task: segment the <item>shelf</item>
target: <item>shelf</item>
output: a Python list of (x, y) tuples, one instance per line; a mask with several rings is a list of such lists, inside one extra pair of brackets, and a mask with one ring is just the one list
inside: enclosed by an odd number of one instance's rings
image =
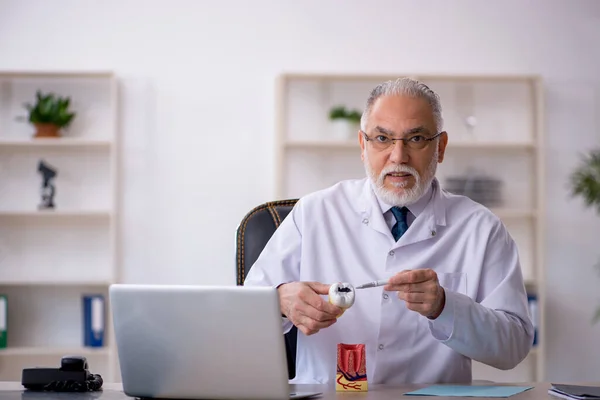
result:
[(519, 209), (495, 208), (489, 208), (493, 213), (501, 219), (517, 219), (534, 218), (538, 215), (535, 210)]
[(505, 142), (507, 143), (498, 142), (494, 143), (490, 142), (487, 143), (483, 142), (453, 142), (449, 140), (447, 148), (447, 151), (458, 150), (504, 150), (508, 151), (523, 150), (532, 150), (536, 147), (534, 143), (526, 142)]
[[(526, 142), (518, 143), (495, 143), (473, 142), (467, 142), (459, 143), (449, 141), (447, 150), (504, 150), (510, 151), (519, 150), (530, 150), (535, 148), (535, 144)], [(289, 148), (310, 149), (359, 149), (360, 147), (357, 139), (355, 140), (342, 141), (330, 140), (292, 141), (286, 141), (283, 145)]]
[(34, 211), (36, 210), (6, 211), (0, 210), (0, 218), (4, 217), (17, 218), (71, 218), (75, 217), (88, 218), (110, 218), (113, 214), (109, 211), (96, 211), (74, 210), (52, 210)]
[(532, 347), (532, 348), (529, 353), (530, 356), (537, 356), (539, 353), (539, 349), (536, 344), (536, 346)]
[(85, 71), (73, 71), (67, 70), (59, 71), (61, 70), (53, 71), (40, 70), (38, 71), (34, 70), (22, 71), (10, 71), (0, 71), (0, 78), (12, 78), (10, 79), (19, 78), (95, 78), (108, 79), (113, 77), (114, 73), (110, 71), (95, 70)]
[[(115, 379), (118, 363), (112, 341), (112, 333), (107, 328), (105, 346), (97, 348), (85, 347), (83, 340), (82, 301), (85, 294), (103, 294), (107, 305), (109, 301), (108, 291), (111, 284), (118, 282), (120, 270), (118, 263), (121, 243), (118, 239), (119, 193), (122, 176), (120, 166), (119, 79), (112, 71), (92, 70), (0, 70), (0, 214), (0, 292), (8, 297), (8, 348), (0, 350), (0, 380), (19, 380), (23, 368), (42, 366), (59, 367), (62, 355), (81, 355), (92, 359), (93, 369), (109, 379)], [(34, 102), (37, 90), (71, 98), (76, 117), (68, 129), (63, 130), (60, 137), (34, 137), (35, 126), (27, 121), (28, 114), (22, 104)], [(44, 177), (37, 168), (42, 159), (56, 171), (55, 209), (37, 209), (42, 200), (41, 188)], [(111, 309), (107, 306), (103, 312), (108, 325), (111, 320)]]
[(289, 141), (285, 143), (285, 146), (289, 148), (318, 149), (330, 149), (334, 148), (343, 149), (360, 149), (360, 144), (359, 146), (358, 140), (348, 141), (336, 141), (332, 140), (328, 141), (322, 140), (316, 140), (312, 141)]
[(387, 74), (340, 73), (320, 72), (311, 73), (299, 72), (289, 72), (282, 75), (286, 80), (322, 80), (330, 82), (341, 81), (368, 81), (373, 80), (378, 82), (386, 80), (394, 80), (403, 77), (409, 77), (420, 80), (441, 80), (464, 81), (497, 81), (501, 82), (505, 81), (526, 82), (539, 79), (539, 75), (532, 74), (528, 75), (514, 74), (493, 75), (489, 74), (435, 74), (405, 73), (399, 74), (395, 73)]
[(109, 140), (84, 139), (63, 137), (61, 138), (37, 138), (39, 139), (29, 138), (24, 139), (18, 138), (0, 138), (0, 148), (40, 148), (47, 147), (58, 148), (63, 147), (70, 148), (74, 147), (103, 148), (110, 148), (113, 143)]
[(536, 294), (539, 293), (541, 282), (538, 281), (534, 278), (525, 278), (524, 284), (527, 292), (532, 294)]
[(45, 280), (26, 280), (20, 279), (12, 280), (3, 278), (0, 282), (0, 287), (15, 286), (21, 286), (19, 287), (28, 286), (52, 286), (85, 287), (106, 287), (110, 286), (113, 282), (105, 280), (53, 280), (49, 279)]
[(81, 347), (8, 347), (0, 350), (0, 356), (33, 356), (48, 355), (53, 356), (80, 355), (84, 356), (101, 355), (108, 355), (110, 350), (106, 347), (95, 348)]
[[(438, 75), (414, 72), (389, 74), (331, 73), (322, 70), (316, 73), (294, 71), (279, 76), (276, 104), (276, 156), (275, 197), (280, 198), (297, 198), (347, 179), (358, 179), (366, 177), (360, 157), (360, 139), (357, 126), (352, 133), (339, 133), (327, 118), (329, 112), (335, 105), (343, 105), (348, 108), (364, 111), (365, 96), (377, 85), (386, 80), (407, 76), (421, 80), (440, 96), (444, 113), (444, 126), (448, 133), (448, 142), (443, 162), (436, 171), (436, 176), (444, 189), (451, 189), (451, 179), (488, 178), (501, 182), (498, 187), (474, 186), (471, 193), (465, 187), (456, 186), (455, 193), (479, 194), (482, 202), (497, 189), (502, 202), (484, 204), (503, 224), (518, 248), (522, 274), (527, 293), (537, 295), (539, 310), (539, 340), (544, 344), (545, 320), (544, 307), (546, 294), (543, 286), (545, 275), (543, 247), (545, 231), (543, 227), (545, 198), (543, 194), (544, 170), (544, 145), (545, 135), (543, 102), (544, 96), (541, 78), (535, 75), (488, 75), (484, 74)], [(473, 378), (494, 381), (544, 381), (545, 346), (531, 348), (527, 361), (510, 371), (500, 371), (492, 367), (474, 368)]]

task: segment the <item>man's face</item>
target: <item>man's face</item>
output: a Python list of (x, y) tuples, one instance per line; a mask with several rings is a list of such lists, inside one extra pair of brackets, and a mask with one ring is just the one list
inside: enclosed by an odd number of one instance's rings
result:
[[(404, 96), (381, 96), (373, 105), (366, 127), (366, 133), (371, 140), (367, 141), (360, 132), (361, 155), (367, 174), (374, 184), (376, 191), (386, 203), (399, 206), (411, 204), (418, 200), (428, 188), (435, 175), (437, 163), (443, 161), (448, 136), (445, 132), (436, 139), (429, 141), (423, 140), (437, 135), (433, 113), (426, 100)], [(406, 144), (399, 140), (385, 148), (380, 143), (393, 138), (402, 138), (411, 139), (411, 143)]]

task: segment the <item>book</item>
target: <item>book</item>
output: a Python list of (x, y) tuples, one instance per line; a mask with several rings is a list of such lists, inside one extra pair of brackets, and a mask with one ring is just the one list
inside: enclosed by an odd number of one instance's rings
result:
[(430, 386), (410, 392), (404, 394), (408, 396), (431, 396), (454, 397), (458, 397), (505, 398), (515, 395), (533, 388), (533, 386), (523, 386), (495, 385), (491, 386), (485, 385), (458, 385), (441, 384)]
[(105, 311), (104, 296), (100, 294), (88, 295), (83, 296), (83, 320), (84, 324), (83, 328), (84, 336), (84, 346), (89, 347), (102, 347), (104, 344), (105, 320)]
[(580, 385), (560, 384), (552, 384), (551, 388), (548, 391), (549, 394), (560, 398), (566, 399), (589, 400), (600, 400), (600, 386), (584, 386)]
[(537, 346), (539, 339), (539, 315), (538, 306), (537, 295), (533, 294), (528, 294), (528, 304), (530, 315), (534, 329), (534, 335), (533, 346)]
[(0, 294), (0, 348), (7, 348), (7, 327), (8, 321), (7, 296)]

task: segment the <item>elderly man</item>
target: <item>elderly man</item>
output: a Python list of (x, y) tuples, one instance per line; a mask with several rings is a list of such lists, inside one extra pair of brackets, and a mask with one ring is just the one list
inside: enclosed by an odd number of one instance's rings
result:
[[(365, 344), (368, 382), (395, 384), (471, 381), (471, 359), (502, 369), (511, 369), (525, 358), (532, 344), (534, 330), (528, 314), (527, 298), (516, 245), (499, 219), (487, 209), (467, 198), (444, 192), (435, 176), (437, 165), (443, 161), (449, 135), (444, 131), (440, 101), (437, 95), (423, 83), (405, 78), (384, 83), (374, 88), (367, 101), (358, 137), (367, 178), (344, 181), (301, 198), (273, 236), (248, 274), (245, 285), (270, 285), (277, 287), (286, 332), (293, 324), (299, 328), (295, 383), (331, 383), (336, 379), (337, 343)], [(356, 290), (354, 305), (344, 311), (328, 302), (327, 296), (331, 283), (348, 282), (354, 285), (389, 278), (385, 286)]]

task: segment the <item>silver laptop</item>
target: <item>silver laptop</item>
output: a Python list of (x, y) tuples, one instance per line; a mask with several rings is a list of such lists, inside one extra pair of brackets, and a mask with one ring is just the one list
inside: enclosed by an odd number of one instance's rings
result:
[(290, 393), (281, 317), (276, 289), (269, 287), (157, 285), (113, 284), (109, 288), (110, 301), (124, 393), (132, 397), (184, 399), (281, 399), (311, 397), (321, 393)]

